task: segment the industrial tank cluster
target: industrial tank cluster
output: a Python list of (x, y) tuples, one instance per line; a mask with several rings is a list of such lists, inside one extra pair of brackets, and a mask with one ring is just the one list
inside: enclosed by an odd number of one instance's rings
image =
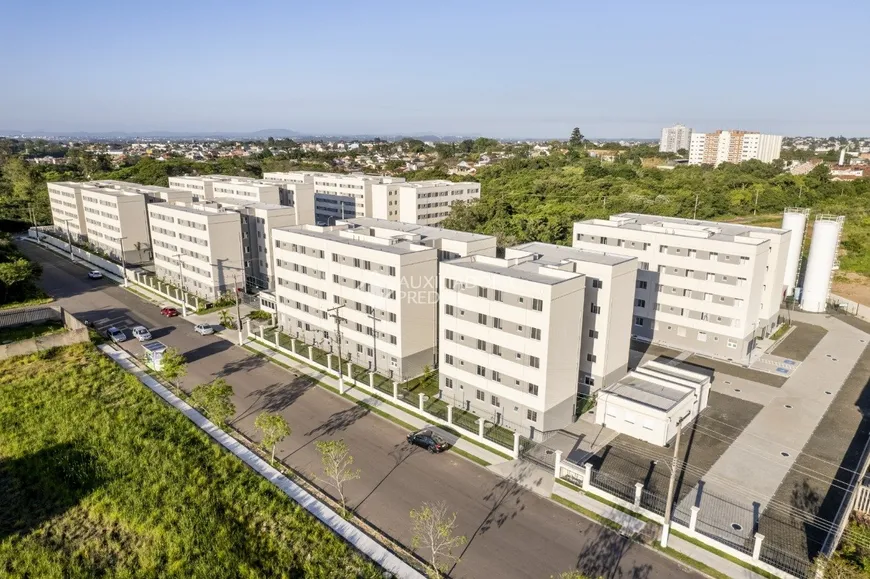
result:
[(786, 208), (784, 212), (782, 228), (792, 232), (787, 255), (784, 281), (786, 296), (794, 296), (795, 301), (799, 301), (801, 310), (809, 312), (824, 312), (827, 305), (834, 270), (838, 268), (837, 252), (845, 216), (817, 215), (814, 224), (806, 268), (801, 282), (801, 264), (803, 247), (810, 210), (800, 208)]

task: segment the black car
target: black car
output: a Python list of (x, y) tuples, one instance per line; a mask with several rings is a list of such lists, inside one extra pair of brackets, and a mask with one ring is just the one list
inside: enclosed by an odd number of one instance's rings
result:
[(451, 446), (441, 437), (430, 430), (420, 430), (422, 431), (413, 432), (408, 435), (407, 439), (409, 443), (423, 448), (432, 453), (438, 453), (446, 450)]

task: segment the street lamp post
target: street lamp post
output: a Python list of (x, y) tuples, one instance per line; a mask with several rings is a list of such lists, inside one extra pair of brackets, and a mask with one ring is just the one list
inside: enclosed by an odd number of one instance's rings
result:
[(182, 304), (182, 316), (187, 316), (186, 305), (186, 299), (182, 264), (181, 253), (177, 253), (172, 256), (177, 259), (179, 268), (181, 298)]
[(118, 239), (120, 244), (121, 252), (123, 284), (126, 289), (128, 287), (128, 283), (126, 261), (124, 247), (124, 240), (127, 237), (119, 237)]
[(69, 227), (69, 222), (71, 219), (64, 220), (66, 227), (68, 242), (68, 247), (71, 261), (75, 261), (74, 259), (73, 248), (71, 240), (71, 235)]

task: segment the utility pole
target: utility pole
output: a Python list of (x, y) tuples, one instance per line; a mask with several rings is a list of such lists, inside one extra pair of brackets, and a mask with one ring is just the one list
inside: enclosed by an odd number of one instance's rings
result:
[(679, 419), (677, 426), (677, 431), (674, 446), (673, 456), (671, 461), (670, 476), (666, 501), (666, 507), (664, 513), (664, 519), (660, 545), (667, 548), (670, 529), (670, 525), (673, 507), (673, 496), (676, 480), (677, 464), (682, 425), (684, 417)]
[(373, 371), (377, 373), (377, 344), (376, 346), (377, 339), (377, 335), (376, 326), (377, 318), (375, 315), (375, 310), (373, 309), (372, 313), (368, 317), (372, 318), (373, 326)]
[(697, 212), (699, 201), (699, 195), (697, 192), (695, 202), (693, 214), (693, 220), (697, 218)]
[(338, 367), (339, 391), (342, 395), (344, 392), (344, 386), (342, 368), (342, 349), (341, 351), (342, 341), (340, 325), (342, 321), (345, 321), (338, 312), (345, 305), (338, 305), (338, 306), (328, 309), (327, 312), (337, 312), (330, 315), (335, 319), (336, 325), (336, 334), (338, 346)]
[(65, 220), (65, 222), (68, 240), (68, 247), (71, 261), (75, 261), (73, 251), (73, 247), (71, 241), (71, 236), (69, 227), (69, 223), (70, 219)]
[(181, 258), (182, 253), (174, 254), (174, 256), (178, 262), (180, 282), (180, 286), (182, 306), (182, 316), (186, 317), (187, 313), (186, 308), (186, 304), (185, 287), (183, 273), (183, 263)]
[(754, 209), (754, 215), (757, 215), (757, 209), (759, 192), (756, 188), (755, 202)]
[(124, 247), (124, 240), (127, 237), (119, 237), (118, 239), (120, 243), (121, 253), (122, 269), (122, 273), (124, 285), (125, 288), (128, 287), (127, 271), (125, 254)]
[[(236, 274), (236, 285), (235, 289), (236, 299), (237, 321), (238, 335), (238, 341), (239, 345), (242, 345), (244, 340), (242, 330), (242, 325), (240, 309), (240, 295), (241, 289), (239, 285), (239, 274)], [(244, 276), (244, 270), (242, 270), (242, 276)]]
[(38, 244), (40, 241), (39, 231), (35, 216), (35, 211), (33, 206), (32, 204), (28, 206), (30, 211), (31, 217), (35, 231), (36, 231), (36, 238)]

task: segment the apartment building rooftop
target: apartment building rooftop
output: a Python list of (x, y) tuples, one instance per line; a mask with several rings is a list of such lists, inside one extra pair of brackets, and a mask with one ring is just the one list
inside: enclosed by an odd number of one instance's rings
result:
[(108, 187), (103, 187), (90, 183), (82, 183), (81, 188), (82, 192), (87, 192), (117, 197), (133, 197), (142, 196), (138, 192), (125, 189), (119, 189)]
[(480, 183), (463, 181), (461, 182), (456, 182), (443, 179), (435, 179), (431, 180), (428, 180), (405, 182), (401, 185), (404, 187), (423, 188), (438, 186), (477, 185)]
[(248, 185), (254, 185), (274, 187), (275, 183), (269, 181), (247, 177), (222, 175), (218, 174), (212, 174), (199, 177), (186, 176), (186, 178), (206, 180), (214, 182)]
[(615, 383), (603, 389), (602, 391), (620, 398), (662, 411), (667, 412), (687, 397), (702, 389), (711, 380), (708, 376), (672, 367), (665, 364), (652, 361), (642, 365)]
[(697, 238), (705, 238), (720, 241), (759, 244), (764, 242), (763, 238), (752, 237), (752, 234), (763, 233), (767, 234), (774, 233), (785, 235), (787, 231), (782, 229), (727, 223), (631, 213), (622, 213), (616, 215), (612, 215), (609, 220), (599, 219), (586, 220), (581, 223), (634, 230)]
[(301, 171), (271, 172), (267, 173), (274, 178), (280, 177), (282, 175), (303, 175), (313, 177), (319, 177), (340, 180), (347, 180), (351, 179), (369, 181), (376, 184), (385, 183), (406, 183), (405, 179), (401, 177), (395, 177), (384, 175), (377, 175), (361, 173), (334, 173), (318, 171)]
[(279, 228), (275, 229), (279, 231), (286, 231), (320, 239), (332, 241), (399, 255), (407, 254), (427, 250), (434, 250), (434, 248), (421, 244), (415, 236), (398, 232), (398, 235), (390, 236), (376, 235), (370, 228), (362, 227), (356, 227), (347, 222), (340, 222), (332, 226), (321, 226), (308, 224)]
[(537, 261), (543, 265), (559, 266), (569, 261), (575, 261), (593, 263), (612, 266), (633, 260), (633, 257), (593, 251), (539, 242), (531, 242), (511, 247), (511, 249), (538, 255)]
[(482, 241), (490, 238), (491, 236), (436, 227), (369, 217), (358, 217), (339, 221), (336, 223), (349, 223), (358, 227), (381, 228), (420, 236), (421, 240), (448, 239), (463, 242), (469, 242)]
[(236, 198), (218, 197), (213, 198), (213, 203), (220, 205), (249, 208), (265, 210), (275, 210), (279, 209), (284, 210), (293, 210), (293, 207), (278, 204), (253, 201), (240, 200)]
[(525, 281), (548, 285), (554, 285), (583, 276), (583, 274), (561, 269), (551, 264), (538, 260), (536, 254), (521, 252), (525, 255), (499, 258), (477, 255), (468, 256), (449, 261), (449, 265), (491, 273)]
[(150, 205), (149, 208), (162, 208), (198, 215), (212, 216), (213, 215), (222, 215), (231, 213), (225, 209), (213, 205), (197, 204), (162, 203)]

